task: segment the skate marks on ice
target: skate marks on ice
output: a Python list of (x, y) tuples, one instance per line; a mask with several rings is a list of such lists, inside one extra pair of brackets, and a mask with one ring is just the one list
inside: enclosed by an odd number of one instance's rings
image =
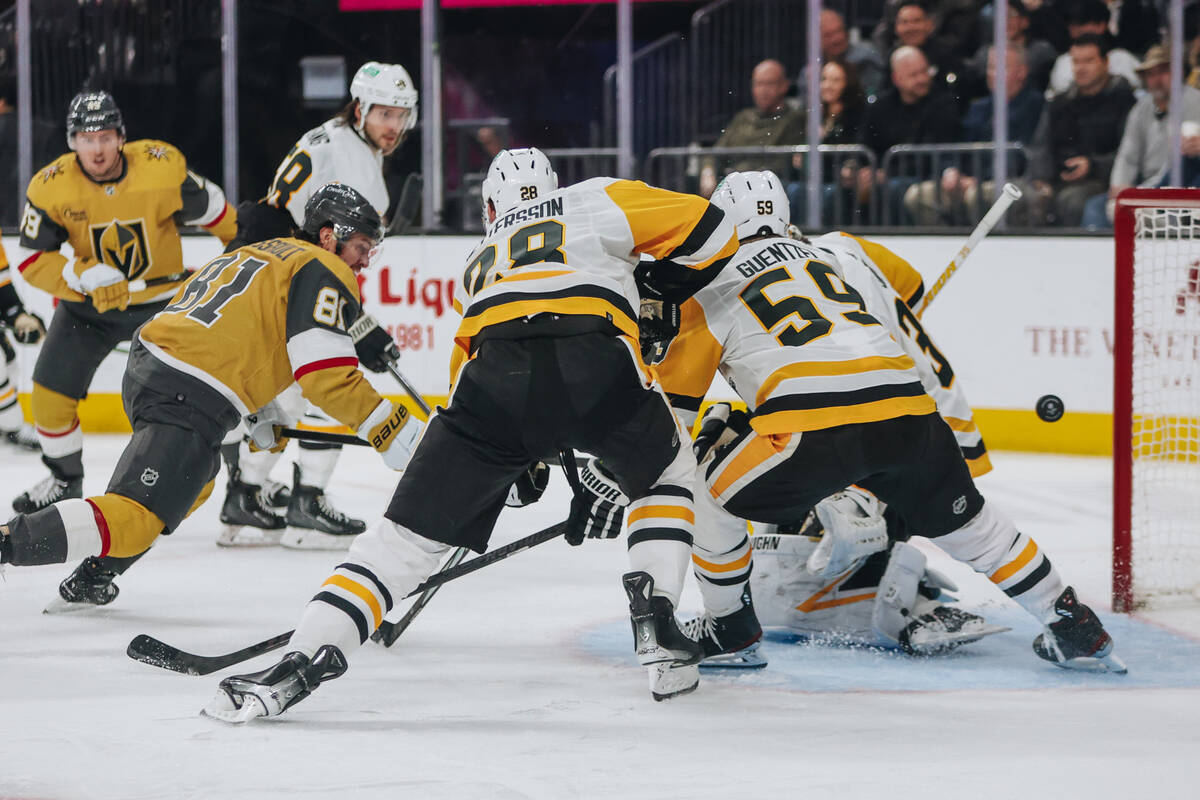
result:
[[(1014, 630), (964, 646), (946, 655), (923, 657), (910, 656), (898, 650), (845, 645), (832, 640), (814, 640), (780, 629), (767, 629), (761, 648), (769, 663), (764, 670), (705, 670), (700, 684), (713, 683), (811, 693), (838, 692), (926, 692), (978, 690), (1200, 688), (1200, 672), (1194, 667), (1200, 658), (1200, 642), (1127, 615), (1103, 613), (1102, 618), (1116, 645), (1116, 651), (1129, 667), (1128, 675), (1097, 674), (1059, 668), (1034, 656), (1030, 643), (1040, 631), (1036, 623), (1019, 608), (990, 605), (963, 608), (982, 615), (991, 623), (1010, 626)], [(594, 625), (582, 631), (578, 648), (591, 659), (634, 664), (628, 622), (616, 620)]]

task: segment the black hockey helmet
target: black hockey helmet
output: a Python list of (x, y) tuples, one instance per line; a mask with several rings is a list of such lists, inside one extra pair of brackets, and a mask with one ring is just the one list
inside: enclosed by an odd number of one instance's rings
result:
[(349, 185), (335, 182), (321, 187), (310, 197), (305, 206), (303, 230), (315, 239), (323, 227), (332, 226), (337, 241), (344, 242), (355, 233), (363, 233), (376, 245), (383, 241), (383, 225), (380, 216), (365, 197)]
[(86, 91), (78, 94), (71, 101), (67, 115), (66, 125), (68, 145), (72, 145), (75, 133), (115, 129), (124, 137), (126, 132), (122, 114), (113, 97), (106, 91)]

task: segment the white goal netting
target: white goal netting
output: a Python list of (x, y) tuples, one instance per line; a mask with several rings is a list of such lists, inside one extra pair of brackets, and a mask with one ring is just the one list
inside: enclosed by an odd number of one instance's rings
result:
[(1132, 582), (1135, 604), (1161, 604), (1184, 599), (1194, 603), (1200, 583), (1200, 209), (1158, 207), (1135, 210), (1132, 375), (1132, 471), (1131, 478)]

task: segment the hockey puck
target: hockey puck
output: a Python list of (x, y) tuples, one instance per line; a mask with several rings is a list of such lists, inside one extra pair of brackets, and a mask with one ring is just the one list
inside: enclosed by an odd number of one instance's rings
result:
[(1062, 400), (1058, 396), (1051, 394), (1047, 394), (1038, 399), (1035, 406), (1035, 410), (1038, 417), (1045, 422), (1055, 422), (1063, 417), (1065, 410)]

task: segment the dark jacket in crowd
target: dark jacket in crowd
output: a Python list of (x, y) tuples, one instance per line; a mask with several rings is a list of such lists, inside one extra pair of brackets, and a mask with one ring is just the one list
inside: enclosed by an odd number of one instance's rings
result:
[(890, 147), (900, 144), (921, 144), (954, 142), (959, 140), (960, 128), (957, 107), (953, 99), (940, 89), (936, 87), (923, 99), (913, 104), (904, 104), (895, 88), (890, 89), (879, 96), (875, 103), (868, 105), (863, 122), (862, 143), (874, 152), (881, 167), (884, 154)]
[(1123, 77), (1114, 75), (1097, 95), (1083, 96), (1075, 86), (1053, 98), (1046, 107), (1045, 117), (1035, 138), (1039, 153), (1033, 175), (1057, 186), (1062, 183), (1059, 175), (1066, 159), (1081, 155), (1089, 158), (1092, 163), (1088, 177), (1108, 182), (1128, 114), (1135, 103), (1134, 90)]
[[(1032, 144), (1043, 111), (1044, 99), (1043, 93), (1027, 85), (1008, 102), (1007, 141), (1018, 142), (1028, 147)], [(967, 142), (989, 142), (993, 140), (994, 99), (990, 95), (971, 102), (963, 121), (963, 140)], [(982, 179), (990, 180), (992, 176), (992, 160), (990, 152), (981, 158), (979, 170), (967, 169), (968, 174), (975, 174)], [(1022, 174), (1026, 168), (1026, 158), (1011, 157), (1007, 169), (1010, 175)]]

